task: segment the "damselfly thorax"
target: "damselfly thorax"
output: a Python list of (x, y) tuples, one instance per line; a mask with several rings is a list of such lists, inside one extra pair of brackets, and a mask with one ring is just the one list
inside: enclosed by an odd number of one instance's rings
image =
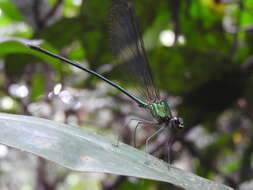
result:
[(158, 101), (151, 101), (145, 104), (144, 106), (142, 105), (139, 107), (143, 107), (149, 110), (152, 116), (157, 120), (158, 124), (166, 124), (166, 126), (172, 125), (170, 126), (174, 127), (183, 128), (183, 120), (182, 118), (174, 117), (173, 116), (170, 108), (168, 104), (165, 100), (162, 100)]

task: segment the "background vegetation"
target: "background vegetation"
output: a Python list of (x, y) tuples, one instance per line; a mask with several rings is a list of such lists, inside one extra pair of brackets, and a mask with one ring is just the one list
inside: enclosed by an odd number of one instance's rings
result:
[[(185, 129), (179, 133), (173, 146), (172, 164), (203, 177), (224, 183), (237, 189), (253, 189), (253, 184), (253, 135), (252, 122), (253, 118), (252, 99), (253, 43), (253, 3), (249, 0), (189, 0), (185, 1), (175, 0), (133, 0), (142, 31), (150, 63), (158, 86), (166, 97), (174, 113), (185, 119)], [(111, 1), (87, 0), (0, 0), (0, 110), (4, 112), (38, 116), (62, 122), (66, 122), (100, 132), (106, 135), (120, 134), (124, 142), (131, 144), (131, 130), (134, 125), (125, 129), (121, 127), (128, 116), (147, 118), (151, 117), (126, 97), (104, 83), (85, 73), (53, 59), (32, 51), (12, 40), (30, 39), (43, 40), (42, 47), (77, 61), (131, 89), (116, 71), (111, 54), (108, 37), (108, 14)], [(37, 157), (8, 148), (0, 145), (1, 170), (0, 189), (77, 189), (172, 189), (168, 184), (117, 176), (110, 176), (102, 174), (79, 174), (64, 169)], [(151, 145), (151, 152), (158, 157), (165, 159), (167, 150), (163, 148), (167, 142), (165, 134), (161, 134)], [(137, 143), (141, 149), (146, 138), (156, 129), (146, 128), (138, 130)]]

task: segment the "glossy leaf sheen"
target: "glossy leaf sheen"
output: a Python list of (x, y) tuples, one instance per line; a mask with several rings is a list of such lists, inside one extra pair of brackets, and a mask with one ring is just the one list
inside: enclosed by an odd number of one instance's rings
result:
[(201, 189), (228, 190), (231, 188), (200, 177), (188, 172), (175, 168), (172, 165), (168, 170), (168, 165), (162, 161), (150, 155), (148, 157), (150, 164), (145, 164), (146, 158), (144, 152), (122, 143), (117, 147), (113, 146), (114, 141), (89, 131), (44, 119), (34, 117), (10, 114), (0, 113), (0, 127), (1, 131), (0, 136), (0, 143), (35, 154), (72, 170), (87, 172), (102, 172), (120, 175), (130, 176), (168, 182), (186, 189), (197, 190)]
[[(28, 48), (27, 45), (28, 44), (38, 45), (42, 46), (50, 51), (58, 53), (55, 49), (51, 47), (48, 43), (41, 40), (28, 40), (24, 38), (10, 37), (6, 36), (2, 36), (0, 39), (0, 57), (5, 56), (9, 54), (18, 54), (18, 53), (22, 54), (26, 54), (33, 55), (40, 58), (45, 61), (51, 63), (53, 67), (57, 70), (61, 69), (60, 68), (59, 63), (60, 62), (50, 57), (34, 51)], [(17, 62), (17, 64), (20, 64), (20, 62)]]

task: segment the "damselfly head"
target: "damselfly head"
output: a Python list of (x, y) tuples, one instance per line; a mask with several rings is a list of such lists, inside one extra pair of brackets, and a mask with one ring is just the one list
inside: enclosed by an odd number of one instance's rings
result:
[(184, 128), (184, 123), (182, 118), (178, 117), (174, 117), (171, 119), (173, 127), (179, 128), (180, 129)]

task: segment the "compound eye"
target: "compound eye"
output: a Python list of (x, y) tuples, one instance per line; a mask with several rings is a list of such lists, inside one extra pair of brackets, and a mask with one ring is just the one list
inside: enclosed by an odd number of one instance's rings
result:
[(177, 123), (179, 128), (183, 128), (184, 127), (184, 123), (182, 118), (178, 118)]

